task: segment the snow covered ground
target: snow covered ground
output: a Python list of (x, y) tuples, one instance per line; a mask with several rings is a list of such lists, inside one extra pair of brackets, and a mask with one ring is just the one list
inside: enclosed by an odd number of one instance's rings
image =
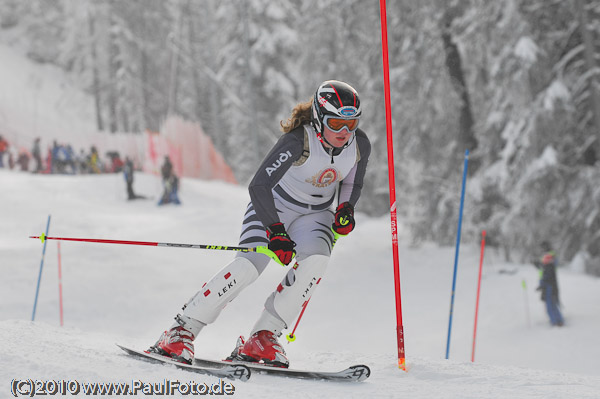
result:
[[(356, 231), (338, 242), (328, 270), (307, 309), (294, 343), (284, 345), (294, 368), (341, 369), (356, 362), (371, 365), (372, 375), (365, 383), (349, 384), (294, 380), (255, 374), (249, 382), (233, 382), (237, 398), (303, 397), (362, 398), (600, 398), (600, 311), (600, 280), (565, 268), (558, 270), (566, 327), (550, 328), (542, 303), (536, 294), (537, 272), (532, 265), (506, 264), (492, 250), (485, 254), (475, 363), (470, 362), (479, 254), (478, 243), (463, 242), (458, 270), (450, 359), (444, 360), (445, 354), (454, 249), (429, 244), (419, 248), (408, 248), (406, 232), (401, 239), (400, 258), (408, 373), (396, 367), (395, 311), (389, 221), (387, 217), (375, 219), (358, 214)], [(156, 207), (155, 200), (127, 202), (122, 175), (80, 176), (42, 176), (0, 169), (2, 222), (0, 226), (0, 381), (0, 398), (9, 397), (12, 379), (75, 380), (82, 382), (161, 382), (167, 379), (211, 384), (219, 381), (173, 368), (142, 362), (126, 356), (115, 346), (115, 342), (143, 349), (153, 343), (188, 299), (233, 256), (229, 253), (184, 249), (61, 242), (61, 253), (64, 306), (64, 327), (59, 326), (58, 275), (58, 242), (48, 240), (35, 323), (31, 318), (42, 249), (40, 241), (27, 238), (42, 233), (51, 214), (50, 236), (82, 237), (211, 244), (236, 244), (248, 196), (245, 188), (224, 183), (182, 179), (181, 206)], [(261, 311), (264, 299), (277, 285), (286, 271), (273, 262), (261, 277), (226, 308), (217, 322), (204, 330), (196, 342), (196, 353), (221, 359), (230, 352), (238, 335), (247, 335)], [(138, 174), (134, 185), (137, 192), (157, 197), (161, 188), (156, 176)]]

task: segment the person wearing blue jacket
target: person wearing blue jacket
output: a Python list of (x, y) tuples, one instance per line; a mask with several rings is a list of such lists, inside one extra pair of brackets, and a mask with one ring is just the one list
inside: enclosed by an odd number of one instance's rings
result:
[(540, 259), (534, 261), (534, 265), (540, 270), (540, 281), (537, 290), (541, 292), (541, 299), (545, 304), (548, 315), (552, 326), (564, 326), (564, 319), (561, 312), (557, 276), (556, 272), (557, 262), (556, 254), (548, 240), (541, 243), (541, 247), (543, 254)]

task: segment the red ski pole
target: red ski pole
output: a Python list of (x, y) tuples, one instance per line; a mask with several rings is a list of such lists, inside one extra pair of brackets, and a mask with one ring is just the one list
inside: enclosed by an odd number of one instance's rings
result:
[[(299, 315), (294, 327), (291, 333), (286, 336), (286, 338), (289, 342), (293, 342), (296, 338), (295, 334), (294, 334), (302, 318), (307, 306), (309, 302), (312, 297), (310, 297), (303, 305), (301, 312)], [(334, 236), (334, 239), (332, 243), (332, 251), (337, 241), (342, 235), (339, 234), (332, 229), (331, 230)], [(321, 279), (319, 279), (316, 284), (318, 285), (320, 283)]]
[(286, 336), (286, 339), (289, 341), (287, 342), (291, 342), (295, 341), (296, 337), (294, 334), (298, 326), (310, 299), (310, 297), (304, 304), (301, 312), (291, 333)]
[(42, 236), (31, 236), (28, 238), (39, 239), (44, 243), (47, 240), (56, 240), (94, 243), (113, 244), (135, 245), (160, 247), (183, 248), (213, 250), (227, 251), (248, 252), (253, 252), (265, 254), (278, 263), (284, 266), (277, 256), (265, 246), (251, 247), (228, 246), (222, 245), (192, 244), (171, 243), (161, 242), (137, 241), (124, 240), (102, 239), (80, 238), (54, 237), (49, 237), (42, 233)]
[(477, 291), (476, 300), (475, 318), (474, 327), (473, 339), (472, 350), (471, 361), (474, 362), (475, 349), (476, 341), (477, 323), (478, 319), (478, 311), (479, 305), (480, 291), (482, 271), (482, 267), (484, 255), (485, 242), (486, 232), (484, 229), (482, 232), (481, 250), (480, 257), (479, 270)]

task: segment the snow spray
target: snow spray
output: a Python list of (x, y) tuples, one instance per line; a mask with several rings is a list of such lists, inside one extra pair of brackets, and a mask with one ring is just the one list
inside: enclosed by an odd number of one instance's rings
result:
[(476, 342), (476, 338), (478, 315), (479, 302), (480, 296), (480, 292), (482, 272), (482, 267), (484, 255), (485, 243), (486, 232), (484, 229), (482, 232), (481, 248), (480, 255), (479, 269), (477, 290), (476, 299), (475, 317), (474, 326), (473, 339), (472, 348), (471, 361), (474, 362), (474, 358)]
[(464, 163), (461, 194), (459, 214), (458, 223), (456, 245), (455, 252), (454, 269), (452, 286), (450, 307), (448, 332), (447, 336), (446, 359), (450, 358), (449, 357), (450, 343), (453, 311), (456, 283), (457, 267), (459, 255), (463, 211), (464, 205), (464, 200), (466, 183), (468, 166), (468, 162), (469, 150), (467, 149), (464, 156)]
[[(36, 312), (38, 298), (41, 279), (42, 275), (44, 259), (46, 248), (46, 242), (44, 242), (41, 260), (39, 273), (38, 278), (36, 291), (33, 309), (32, 316), (32, 321), (34, 321)], [(51, 219), (51, 215), (49, 215), (47, 221), (46, 231), (45, 235), (47, 235), (49, 231), (49, 227)]]

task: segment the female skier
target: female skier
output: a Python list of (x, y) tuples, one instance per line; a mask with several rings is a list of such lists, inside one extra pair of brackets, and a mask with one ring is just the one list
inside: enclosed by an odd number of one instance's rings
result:
[[(340, 81), (331, 80), (322, 83), (318, 88), (313, 99), (295, 106), (288, 121), (280, 124), (284, 133), (263, 161), (249, 186), (250, 201), (244, 218), (239, 245), (251, 247), (266, 245), (285, 266), (295, 257), (296, 262), (273, 293), (267, 298), (264, 309), (246, 342), (241, 336), (236, 348), (228, 359), (263, 363), (288, 368), (289, 363), (284, 350), (277, 339), (285, 328), (291, 325), (301, 310), (303, 303), (309, 299), (326, 268), (334, 242), (334, 233), (347, 236), (355, 227), (354, 208), (360, 196), (371, 147), (367, 135), (358, 128), (361, 109), (358, 93), (349, 85)], [(256, 253), (238, 253), (235, 258), (212, 278), (184, 307), (169, 330), (148, 350), (190, 364), (195, 356), (193, 342), (202, 328), (215, 321), (222, 309), (263, 272), (270, 260), (267, 255)], [(334, 213), (331, 208), (339, 184), (338, 204)]]

